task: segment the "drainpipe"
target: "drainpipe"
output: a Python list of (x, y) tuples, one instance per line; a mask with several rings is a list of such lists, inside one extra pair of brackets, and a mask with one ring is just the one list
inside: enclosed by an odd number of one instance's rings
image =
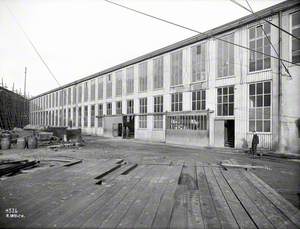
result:
[[(280, 29), (278, 29), (279, 34), (278, 51), (278, 58), (279, 56), (278, 63), (278, 149), (280, 153), (282, 150), (282, 146), (281, 131), (282, 129), (281, 124), (282, 126), (281, 117), (281, 113), (282, 95), (282, 79), (281, 64), (280, 60), (282, 57), (282, 43), (281, 45), (282, 39), (282, 33)], [(281, 28), (282, 22), (282, 13), (283, 12), (279, 11), (278, 16), (278, 24), (279, 28)]]

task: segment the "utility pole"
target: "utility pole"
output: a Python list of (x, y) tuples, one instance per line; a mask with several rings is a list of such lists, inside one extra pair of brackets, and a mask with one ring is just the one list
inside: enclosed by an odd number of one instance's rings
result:
[(27, 72), (27, 68), (25, 65), (25, 70), (24, 75), (25, 73), (24, 86), (24, 97), (26, 97), (26, 82)]

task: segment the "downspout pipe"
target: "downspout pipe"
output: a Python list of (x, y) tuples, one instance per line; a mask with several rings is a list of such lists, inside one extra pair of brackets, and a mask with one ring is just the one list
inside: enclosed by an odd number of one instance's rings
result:
[[(281, 139), (282, 134), (281, 133), (282, 129), (281, 125), (282, 125), (281, 117), (282, 95), (282, 69), (280, 60), (282, 57), (282, 32), (279, 28), (278, 30), (278, 40), (278, 58), (279, 56), (278, 63), (278, 148), (279, 152), (282, 152), (282, 137)], [(282, 25), (282, 13), (280, 10), (278, 13), (278, 25), (280, 29)]]

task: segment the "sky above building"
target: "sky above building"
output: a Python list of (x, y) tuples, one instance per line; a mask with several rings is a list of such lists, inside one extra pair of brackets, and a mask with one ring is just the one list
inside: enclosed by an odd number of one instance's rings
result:
[[(34, 45), (61, 85), (68, 83), (106, 69), (131, 59), (187, 38), (197, 34), (144, 16), (143, 16), (100, 0), (0, 0), (0, 77), (10, 90), (12, 86), (23, 91), (24, 85), (24, 70), (27, 66), (27, 92), (33, 96), (58, 87), (58, 85), (27, 40), (17, 23), (19, 23)], [(114, 0), (116, 2), (171, 21), (202, 32), (206, 31), (249, 14), (248, 12), (227, 0), (132, 0), (122, 1)], [(248, 0), (253, 9), (257, 11), (281, 2), (283, 0)], [(243, 5), (248, 6), (245, 0), (237, 0)]]

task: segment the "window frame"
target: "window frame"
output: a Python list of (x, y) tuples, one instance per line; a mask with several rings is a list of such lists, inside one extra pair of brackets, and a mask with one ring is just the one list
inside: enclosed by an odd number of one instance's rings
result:
[[(175, 87), (183, 85), (183, 49), (179, 49), (177, 50), (176, 50), (170, 53), (170, 87)], [(179, 83), (179, 79), (177, 79), (178, 82), (175, 84), (173, 81), (175, 81), (175, 79), (173, 80), (173, 77), (172, 72), (173, 74), (172, 65), (172, 56), (176, 54), (179, 54), (177, 53), (181, 53), (181, 79)]]
[[(191, 98), (192, 105), (191, 103), (192, 107), (192, 111), (202, 111), (206, 110), (206, 90), (204, 89), (198, 89), (200, 90), (196, 90), (192, 91), (192, 100)], [(196, 98), (194, 102), (193, 96), (194, 98), (193, 94), (196, 93)], [(197, 109), (198, 105), (198, 101), (200, 104), (200, 109)], [(193, 108), (193, 104), (195, 103), (196, 109)], [(203, 91), (204, 93), (204, 97), (205, 97), (203, 100)], [(200, 94), (200, 95), (198, 100), (198, 93)], [(204, 103), (204, 109), (203, 106), (203, 101)]]
[[(216, 117), (234, 117), (235, 115), (235, 111), (234, 113), (235, 107), (235, 86), (233, 85), (228, 85), (226, 86), (216, 87)], [(225, 96), (223, 88), (227, 88), (228, 91), (226, 95), (227, 95), (228, 101), (224, 103), (223, 98)], [(218, 97), (219, 97), (218, 93), (218, 89), (222, 89), (222, 93), (221, 95), (222, 101), (220, 104), (218, 101)], [(224, 109), (224, 107), (222, 107), (226, 104), (228, 105), (227, 110), (228, 115), (224, 115), (223, 113)], [(233, 113), (234, 114), (230, 115), (229, 105), (232, 104), (233, 104)], [(221, 108), (221, 115), (218, 114), (218, 108), (221, 103), (222, 110)], [(230, 102), (229, 98), (231, 94), (232, 95), (233, 95), (233, 102)], [(233, 94), (230, 93), (229, 94), (230, 88), (233, 88)]]
[[(219, 39), (216, 43), (216, 64), (216, 78), (217, 80), (220, 79), (235, 77), (235, 53), (236, 53), (234, 45), (228, 43), (220, 40)], [(219, 59), (223, 59), (223, 57), (220, 58), (218, 53), (219, 47), (220, 42), (225, 43), (232, 46), (233, 48), (233, 73), (234, 74), (230, 75), (229, 67), (228, 68), (228, 75), (224, 75), (219, 75)], [(235, 34), (236, 30), (225, 33), (218, 37), (223, 40), (224, 40), (230, 36), (233, 36), (233, 44), (235, 41)], [(228, 52), (228, 57), (230, 61), (230, 52)], [(229, 66), (230, 62), (228, 61), (229, 64), (227, 65)], [(223, 68), (222, 67), (222, 72), (223, 72)], [(223, 55), (223, 50), (222, 53)]]
[[(179, 112), (183, 111), (183, 92), (176, 92), (171, 94), (171, 112)], [(173, 95), (174, 97), (174, 102), (173, 99)], [(176, 96), (177, 94), (177, 98), (176, 100)], [(180, 100), (181, 97), (181, 102)], [(182, 109), (179, 109), (180, 108)]]
[[(207, 68), (206, 64), (207, 60), (207, 43), (209, 42), (203, 41), (205, 42), (201, 42), (191, 46), (190, 49), (190, 61), (191, 65), (190, 69), (191, 73), (191, 78), (190, 80), (191, 84), (197, 83), (204, 82), (207, 80)], [(195, 80), (194, 82), (193, 77), (193, 48), (199, 47), (198, 46), (202, 47), (203, 46), (205, 47), (204, 54), (204, 67), (205, 69), (204, 74), (205, 76), (203, 80)], [(201, 61), (199, 62), (202, 62), (202, 58)]]
[[(290, 13), (289, 14), (289, 32), (292, 33), (293, 29), (292, 22), (292, 18), (293, 14), (298, 13), (300, 13), (300, 9), (298, 9)], [(294, 37), (290, 36), (289, 41), (289, 58), (291, 62), (293, 62), (292, 59), (293, 61), (292, 44), (293, 38)], [(296, 64), (298, 64), (299, 66), (300, 62), (299, 61), (299, 63), (291, 64), (293, 63), (289, 63), (290, 68), (291, 67), (294, 66), (298, 66)], [(300, 28), (300, 23), (299, 26)]]

